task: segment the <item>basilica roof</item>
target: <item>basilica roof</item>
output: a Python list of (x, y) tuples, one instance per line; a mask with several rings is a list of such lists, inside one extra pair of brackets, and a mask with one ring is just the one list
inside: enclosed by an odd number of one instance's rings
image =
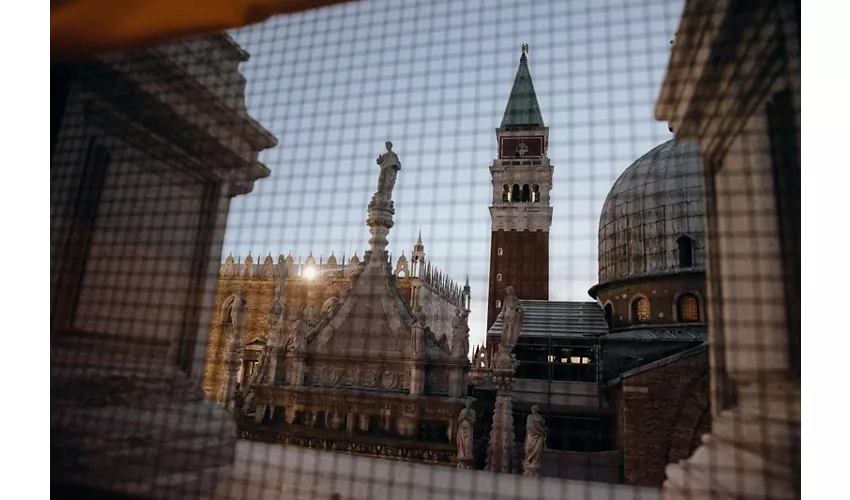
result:
[[(600, 284), (630, 278), (675, 272), (687, 267), (689, 271), (704, 269), (705, 230), (704, 223), (703, 190), (698, 147), (692, 143), (670, 140), (654, 148), (632, 163), (617, 179), (604, 202), (599, 222), (598, 245), (598, 278)], [(692, 257), (690, 265), (683, 265), (679, 257), (680, 240), (683, 236), (692, 240)]]

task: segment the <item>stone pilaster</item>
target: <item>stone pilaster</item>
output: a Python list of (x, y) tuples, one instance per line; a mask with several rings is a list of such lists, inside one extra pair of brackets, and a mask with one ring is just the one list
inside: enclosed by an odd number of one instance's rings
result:
[[(702, 169), (709, 190), (706, 199), (710, 254), (707, 267), (708, 302), (715, 305), (709, 323), (712, 378), (712, 431), (689, 459), (668, 466), (662, 496), (664, 500), (764, 498), (789, 499), (800, 498), (800, 373), (789, 347), (797, 340), (785, 313), (795, 304), (799, 309), (799, 292), (782, 285), (800, 277), (784, 265), (800, 255), (782, 255), (783, 244), (796, 236), (790, 231), (781, 231), (784, 214), (776, 200), (793, 197), (793, 192), (781, 192), (775, 180), (792, 176), (784, 161), (776, 161), (777, 145), (799, 148), (799, 7), (790, 2), (748, 2), (741, 0), (706, 2), (687, 0), (656, 109), (656, 117), (669, 123), (679, 139), (698, 141), (704, 158)], [(790, 92), (792, 103), (772, 101)], [(784, 158), (799, 163), (799, 149)]]
[(424, 392), (425, 370), (425, 362), (416, 360), (409, 363), (410, 369), (410, 389), (409, 394), (412, 396), (421, 396)]

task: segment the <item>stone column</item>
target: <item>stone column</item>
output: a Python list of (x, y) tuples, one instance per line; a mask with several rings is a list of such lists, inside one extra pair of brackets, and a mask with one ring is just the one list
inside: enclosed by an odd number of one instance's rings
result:
[[(713, 181), (717, 208), (708, 212), (709, 226), (715, 228), (710, 242), (713, 247), (707, 275), (711, 301), (719, 305), (713, 309), (721, 314), (709, 321), (713, 377), (721, 377), (722, 385), (715, 380), (712, 432), (702, 438), (702, 444), (690, 459), (668, 466), (663, 496), (664, 500), (738, 498), (794, 499), (799, 497), (799, 486), (794, 479), (800, 475), (800, 379), (794, 375), (788, 354), (789, 327), (785, 322), (783, 289), (780, 285), (783, 269), (779, 252), (780, 238), (792, 236), (779, 234), (775, 212), (770, 153), (765, 118), (756, 112), (726, 152), (722, 169), (708, 168)], [(751, 187), (746, 190), (739, 189), (742, 182)], [(722, 209), (720, 202), (733, 208)]]
[(348, 434), (352, 434), (356, 427), (356, 411), (352, 408), (347, 412), (346, 416), (346, 420), (345, 429)]
[(490, 432), (485, 470), (496, 472), (512, 473), (514, 449), (514, 422), (512, 412), (512, 380), (516, 364), (509, 354), (507, 350), (499, 349), (499, 363), (493, 372), (492, 379), (497, 391), (493, 420)]
[[(795, 499), (800, 497), (800, 387), (799, 358), (790, 352), (798, 334), (786, 323), (788, 308), (799, 307), (799, 290), (790, 292), (783, 284), (800, 276), (784, 266), (784, 259), (799, 261), (799, 255), (782, 255), (783, 243), (800, 235), (780, 230), (778, 200), (795, 196), (790, 192), (779, 192), (774, 182), (793, 174), (786, 162), (799, 161), (799, 9), (790, 2), (707, 2), (687, 0), (656, 110), (657, 119), (668, 121), (678, 140), (699, 141), (706, 192), (708, 251), (706, 271), (710, 309), (709, 330), (713, 416), (711, 434), (702, 437), (702, 444), (689, 459), (668, 466), (662, 496), (664, 500), (748, 498)], [(703, 75), (717, 75), (716, 80)]]
[(411, 361), (409, 365), (410, 373), (410, 387), (409, 394), (412, 396), (421, 396), (424, 392), (425, 363), (421, 361)]

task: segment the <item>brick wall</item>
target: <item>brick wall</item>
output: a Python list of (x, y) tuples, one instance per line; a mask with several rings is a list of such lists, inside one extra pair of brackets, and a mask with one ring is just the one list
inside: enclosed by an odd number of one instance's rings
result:
[(685, 293), (692, 293), (697, 296), (700, 304), (700, 314), (701, 324), (707, 322), (706, 311), (704, 300), (705, 294), (705, 276), (703, 272), (678, 274), (646, 279), (634, 282), (613, 283), (599, 288), (597, 295), (599, 302), (603, 307), (610, 302), (613, 310), (612, 319), (612, 329), (630, 326), (630, 312), (632, 302), (638, 294), (645, 296), (650, 301), (650, 310), (651, 324), (656, 325), (672, 324), (677, 322), (676, 303), (679, 295)]
[[(520, 299), (549, 300), (549, 233), (542, 231), (509, 231), (499, 230), (491, 233), (491, 249), (488, 302), (487, 329), (491, 327), (500, 311), (495, 304), (497, 300), (503, 301), (507, 286), (513, 286), (516, 294)], [(502, 274), (502, 281), (497, 280), (497, 274)], [(502, 255), (497, 254), (501, 247)]]
[(615, 391), (620, 393), (611, 399), (619, 404), (616, 409), (620, 436), (620, 445), (623, 455), (623, 470), (625, 483), (638, 486), (661, 486), (665, 477), (664, 469), (667, 464), (687, 457), (694, 451), (699, 441), (699, 436), (710, 431), (708, 360), (708, 352), (705, 346), (688, 351), (678, 360), (626, 377)]

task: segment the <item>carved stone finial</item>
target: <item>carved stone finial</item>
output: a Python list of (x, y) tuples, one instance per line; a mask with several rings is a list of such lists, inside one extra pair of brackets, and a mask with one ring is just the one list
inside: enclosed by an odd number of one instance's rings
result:
[(527, 54), (529, 51), (529, 44), (527, 43), (525, 43), (521, 45), (522, 54)]

